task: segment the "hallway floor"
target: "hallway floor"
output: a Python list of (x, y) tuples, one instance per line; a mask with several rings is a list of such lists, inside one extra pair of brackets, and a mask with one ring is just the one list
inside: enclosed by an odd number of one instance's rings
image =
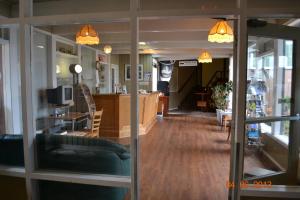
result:
[[(210, 113), (200, 113), (196, 113), (172, 114), (168, 117), (159, 120), (147, 135), (141, 136), (140, 149), (141, 155), (140, 159), (141, 191), (141, 200), (218, 200), (227, 199), (227, 190), (226, 185), (229, 175), (230, 153), (230, 144), (226, 141), (227, 137), (227, 133), (220, 130), (220, 126), (217, 125), (215, 115)], [(245, 167), (252, 166), (260, 166), (263, 164), (254, 157), (249, 157), (245, 163)]]
[(186, 115), (172, 115), (158, 122), (148, 135), (141, 137), (141, 200), (177, 200), (226, 199), (227, 194), (226, 181), (228, 180), (229, 170), (230, 144), (226, 142), (227, 133), (220, 132), (220, 127), (216, 125), (215, 117), (204, 114), (207, 116), (199, 115)]

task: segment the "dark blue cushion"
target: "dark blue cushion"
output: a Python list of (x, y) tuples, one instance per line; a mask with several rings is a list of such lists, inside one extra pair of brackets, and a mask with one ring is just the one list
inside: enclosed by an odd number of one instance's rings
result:
[(23, 136), (21, 135), (0, 135), (0, 164), (7, 165), (20, 166), (24, 166), (24, 157), (23, 140)]

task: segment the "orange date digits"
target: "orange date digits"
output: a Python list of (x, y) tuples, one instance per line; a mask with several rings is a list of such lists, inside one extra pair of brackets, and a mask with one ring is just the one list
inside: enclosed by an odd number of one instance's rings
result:
[(253, 183), (255, 188), (271, 188), (272, 186), (272, 181), (254, 181)]
[(233, 189), (235, 186), (234, 182), (228, 181), (226, 183), (226, 187), (229, 189)]
[[(242, 180), (239, 185), (240, 188), (243, 189), (251, 187), (254, 188), (271, 188), (272, 186), (272, 181), (253, 181), (253, 183), (251, 184), (246, 180)], [(226, 187), (229, 189), (232, 189), (236, 187), (236, 184), (235, 183), (231, 181), (227, 181), (226, 183)]]

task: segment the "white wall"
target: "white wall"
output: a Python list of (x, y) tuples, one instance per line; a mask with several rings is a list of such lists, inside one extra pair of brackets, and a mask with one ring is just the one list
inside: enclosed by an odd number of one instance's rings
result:
[(9, 55), (10, 53), (10, 64), (11, 72), (10, 76), (11, 86), (11, 97), (12, 109), (11, 107), (12, 115), (13, 128), (12, 133), (15, 134), (22, 134), (22, 115), (21, 88), (21, 81), (20, 70), (19, 49), (19, 32), (17, 27), (12, 27), (9, 34), (10, 50)]
[(73, 76), (71, 72), (70, 74), (69, 67), (72, 64), (77, 64), (78, 62), (78, 58), (66, 57), (61, 55), (57, 55), (56, 60), (56, 65), (53, 67), (55, 67), (58, 65), (60, 69), (60, 73), (58, 73), (56, 74), (57, 82), (57, 86), (64, 85), (72, 85), (73, 83)]
[(39, 32), (33, 31), (32, 52), (32, 66), (31, 64), (32, 77), (34, 77), (32, 80), (32, 89), (34, 113), (35, 118), (38, 119), (37, 124), (39, 130), (39, 126), (44, 126), (40, 123), (46, 123), (45, 117), (49, 116), (48, 106), (46, 96), (46, 89), (50, 87), (48, 87), (48, 68), (52, 67), (48, 65), (48, 41), (48, 36)]
[(82, 46), (81, 49), (81, 65), (83, 69), (82, 74), (81, 72), (82, 79), (81, 81), (87, 85), (90, 89), (92, 92), (96, 85), (96, 59), (95, 57), (96, 51), (92, 49)]
[(22, 134), (22, 120), (21, 87), (20, 72), (19, 49), (19, 34), (18, 29), (15, 25), (7, 29), (8, 32), (0, 42), (1, 46), (1, 52), (3, 60), (2, 59), (3, 71), (3, 79), (4, 83), (3, 87), (5, 96), (4, 95), (5, 123), (5, 129), (6, 127), (5, 133), (12, 134)]

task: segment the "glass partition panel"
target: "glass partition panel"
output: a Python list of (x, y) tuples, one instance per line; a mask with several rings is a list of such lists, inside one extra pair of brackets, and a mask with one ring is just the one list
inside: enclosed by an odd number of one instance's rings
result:
[(198, 10), (205, 9), (214, 9), (231, 8), (235, 8), (236, 6), (236, 1), (232, 0), (225, 1), (211, 0), (210, 1), (204, 0), (196, 0), (176, 1), (172, 0), (166, 1), (162, 1), (154, 0), (150, 1), (146, 0), (141, 0), (141, 9), (144, 10), (153, 10), (174, 9), (200, 9)]
[(289, 0), (285, 1), (277, 0), (272, 0), (272, 4), (269, 0), (248, 0), (247, 3), (249, 8), (255, 8), (270, 9), (275, 8), (273, 9), (291, 8), (293, 8), (292, 9), (300, 6), (300, 2), (299, 1)]
[(21, 86), (20, 70), (19, 55), (19, 33), (18, 26), (14, 25), (9, 26), (0, 26), (0, 150), (0, 165), (5, 165), (24, 166), (23, 144), (23, 140), (22, 119), (22, 109)]
[(253, 118), (254, 117), (279, 116), (289, 116), (291, 113), (291, 100), (293, 68), (293, 41), (287, 40), (256, 37), (249, 37), (248, 57), (247, 80), (247, 117)]
[[(6, 176), (0, 176), (0, 185), (1, 199), (8, 199), (23, 200), (27, 200), (25, 178), (21, 178)], [(16, 192), (17, 191), (19, 192)]]
[[(90, 23), (89, 28), (85, 29), (85, 24), (80, 25), (76, 24), (34, 27), (32, 34), (32, 62), (31, 66), (32, 78), (32, 87), (34, 115), (36, 122), (36, 140), (38, 169), (53, 170), (72, 172), (105, 174), (123, 176), (130, 176), (130, 165), (131, 161), (130, 150), (130, 106), (131, 101), (130, 94), (130, 70), (130, 55), (129, 28), (126, 33), (112, 34), (120, 23)], [(97, 33), (100, 43), (93, 45), (77, 44), (84, 40), (86, 32), (93, 30)], [(79, 40), (76, 34), (80, 29), (83, 34)], [(129, 25), (125, 22), (121, 26)], [(53, 31), (48, 32), (49, 28)]]
[(254, 180), (281, 172), (285, 172), (287, 170), (288, 160), (288, 142), (290, 127), (290, 121), (280, 121), (280, 122), (249, 124), (246, 127), (245, 145), (244, 156), (244, 180)]
[(93, 200), (98, 199), (113, 200), (118, 199), (123, 200), (130, 199), (130, 191), (128, 188), (120, 187), (97, 186), (91, 185), (80, 184), (60, 182), (48, 181), (40, 181), (38, 182), (40, 197), (40, 199), (45, 200), (63, 200), (67, 199), (78, 200)]
[(73, 14), (84, 14), (102, 12), (130, 11), (129, 10), (130, 6), (130, 1), (128, 0), (84, 0), (86, 1), (78, 0), (63, 0), (57, 1), (47, 0), (44, 0), (40, 1), (33, 1), (33, 15), (36, 16), (62, 15)]
[(9, 18), (15, 18), (19, 16), (19, 0), (0, 0), (0, 17)]
[[(245, 188), (249, 182), (262, 187), (270, 187), (274, 184), (284, 183), (283, 180), (277, 180), (279, 176), (287, 171), (288, 167), (289, 151), (288, 153), (289, 137), (292, 123), (288, 120), (278, 121), (274, 121), (273, 117), (279, 117), (292, 115), (291, 108), (293, 69), (293, 48), (294, 42), (291, 40), (277, 39), (264, 37), (248, 36), (248, 54), (247, 77), (246, 100), (246, 127), (245, 132), (243, 176)], [(261, 121), (255, 122), (256, 118)], [(249, 119), (254, 121), (247, 121)]]

